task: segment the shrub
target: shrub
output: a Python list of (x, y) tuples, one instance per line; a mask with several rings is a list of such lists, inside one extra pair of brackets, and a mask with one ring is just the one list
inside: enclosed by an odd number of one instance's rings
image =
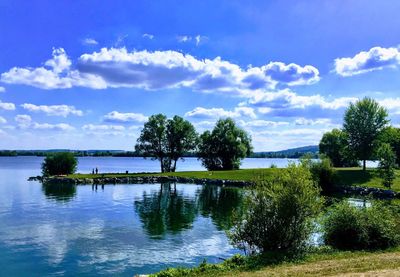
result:
[(235, 226), (229, 233), (230, 239), (237, 247), (241, 248), (250, 253), (267, 253), (274, 252), (280, 256), (293, 257), (303, 253), (306, 249), (307, 243), (314, 226), (313, 219), (320, 211), (322, 203), (322, 199), (319, 195), (319, 190), (314, 184), (310, 171), (303, 165), (298, 166), (291, 164), (287, 169), (276, 172), (272, 178), (257, 183), (253, 190), (250, 191), (247, 198), (247, 211), (242, 217), (237, 219)]
[(302, 159), (301, 163), (309, 169), (312, 175), (313, 179), (319, 186), (324, 193), (333, 192), (334, 188), (337, 177), (336, 171), (332, 166), (330, 159), (326, 157), (322, 156), (319, 161), (314, 161), (306, 157)]
[(394, 169), (396, 165), (396, 156), (390, 144), (386, 143), (382, 143), (378, 149), (377, 152), (377, 156), (379, 160), (378, 170), (379, 170), (380, 175), (383, 180), (382, 182), (384, 186), (390, 188), (392, 185), (395, 178), (395, 173)]
[(71, 174), (75, 172), (76, 172), (77, 164), (77, 160), (73, 153), (65, 152), (61, 152), (57, 153), (52, 153), (46, 156), (43, 163), (42, 164), (42, 174), (45, 176), (60, 175), (64, 175)]
[(396, 215), (387, 208), (377, 203), (370, 207), (364, 207), (362, 208), (353, 206), (346, 200), (334, 205), (329, 209), (326, 217), (323, 222), (324, 238), (326, 244), (338, 249), (345, 250), (378, 249), (384, 249), (399, 244), (399, 234), (398, 236), (399, 227), (396, 223)]

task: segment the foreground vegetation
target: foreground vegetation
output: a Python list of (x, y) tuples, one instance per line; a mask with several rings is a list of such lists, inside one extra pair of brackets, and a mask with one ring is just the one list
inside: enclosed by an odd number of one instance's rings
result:
[(278, 263), (274, 261), (267, 263), (261, 259), (256, 259), (247, 257), (235, 256), (218, 265), (203, 263), (199, 266), (195, 268), (187, 269), (182, 268), (168, 269), (153, 275), (159, 277), (188, 276), (273, 276), (330, 276), (360, 273), (366, 273), (375, 276), (397, 276), (400, 272), (400, 248), (394, 248), (383, 251), (374, 252), (362, 251), (337, 251), (326, 248), (322, 248), (308, 254), (303, 259), (283, 262)]

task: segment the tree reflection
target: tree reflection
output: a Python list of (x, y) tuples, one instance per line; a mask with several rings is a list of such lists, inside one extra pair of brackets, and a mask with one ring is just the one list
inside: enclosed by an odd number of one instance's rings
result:
[(183, 191), (176, 189), (176, 185), (172, 184), (161, 184), (159, 190), (153, 191), (149, 194), (148, 192), (144, 192), (142, 198), (135, 200), (134, 204), (135, 209), (139, 216), (144, 228), (151, 237), (156, 238), (160, 238), (168, 232), (173, 233), (177, 233), (185, 229), (190, 229), (197, 215), (211, 218), (213, 222), (219, 230), (226, 230), (232, 227), (232, 218), (234, 211), (240, 211), (243, 198), (243, 193), (240, 189), (234, 188), (226, 188), (210, 185), (204, 185), (193, 195), (188, 196), (183, 194)]
[(197, 213), (196, 200), (192, 198), (185, 198), (182, 193), (176, 190), (176, 185), (168, 184), (165, 183), (160, 185), (160, 191), (153, 192), (149, 195), (144, 191), (142, 200), (136, 200), (134, 204), (136, 210), (139, 215), (144, 226), (150, 236), (155, 237), (159, 237), (163, 235), (167, 232), (176, 233), (180, 231), (191, 227)]
[(234, 212), (240, 213), (241, 209), (243, 200), (243, 191), (237, 188), (224, 187), (209, 185), (204, 185), (199, 194), (199, 210), (203, 216), (211, 217), (214, 223), (219, 230), (229, 230), (232, 226), (232, 221)]
[(51, 184), (43, 183), (42, 188), (43, 191), (46, 197), (50, 199), (54, 199), (58, 201), (65, 202), (69, 201), (70, 200), (75, 197), (76, 193), (76, 185), (70, 184)]

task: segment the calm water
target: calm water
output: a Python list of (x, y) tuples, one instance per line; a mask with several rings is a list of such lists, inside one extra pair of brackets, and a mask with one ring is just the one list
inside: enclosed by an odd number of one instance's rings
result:
[[(229, 243), (224, 231), (231, 226), (230, 218), (233, 210), (240, 208), (243, 196), (239, 189), (179, 184), (170, 186), (158, 184), (148, 185), (107, 185), (96, 190), (90, 186), (67, 186), (57, 190), (44, 186), (37, 182), (26, 182), (27, 177), (40, 174), (41, 157), (1, 157), (0, 164), (0, 276), (25, 276), (66, 275), (70, 276), (110, 275), (132, 276), (137, 273), (151, 273), (170, 266), (192, 266), (198, 264), (204, 259), (210, 262), (217, 262), (237, 252)], [(80, 158), (78, 172), (90, 172), (93, 167), (98, 167), (101, 172), (125, 172), (158, 171), (158, 162), (134, 158)], [(286, 166), (288, 160), (246, 159), (242, 167), (267, 167), (273, 163), (282, 167)], [(180, 170), (202, 170), (201, 164), (195, 159), (187, 159), (178, 165)]]

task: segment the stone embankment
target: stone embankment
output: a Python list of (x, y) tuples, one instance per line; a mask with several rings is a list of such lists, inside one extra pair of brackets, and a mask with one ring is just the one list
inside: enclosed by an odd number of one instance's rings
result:
[(38, 176), (34, 177), (30, 177), (27, 181), (39, 181), (43, 183), (50, 184), (73, 184), (77, 185), (96, 184), (136, 184), (169, 183), (179, 183), (202, 184), (222, 185), (231, 186), (242, 187), (251, 185), (251, 182), (234, 180), (205, 179), (195, 178), (182, 177), (168, 176), (151, 176), (111, 177), (83, 178), (54, 177), (45, 177)]

